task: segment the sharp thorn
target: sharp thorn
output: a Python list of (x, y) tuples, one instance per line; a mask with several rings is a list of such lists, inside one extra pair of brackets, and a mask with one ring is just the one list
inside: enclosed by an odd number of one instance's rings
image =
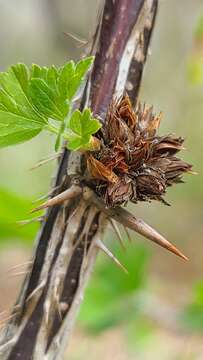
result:
[(82, 193), (82, 189), (80, 186), (76, 185), (72, 185), (70, 188), (52, 198), (38, 207), (32, 210), (31, 213), (50, 207), (61, 204), (68, 200), (72, 199), (76, 197), (80, 194)]
[(54, 297), (56, 305), (56, 308), (60, 319), (62, 322), (62, 312), (60, 307), (60, 303), (59, 296), (57, 292), (58, 291), (58, 287), (56, 286), (54, 289)]
[(64, 32), (64, 36), (65, 35), (71, 38), (75, 41), (79, 43), (79, 44), (83, 46), (88, 44), (88, 41), (84, 39), (83, 39), (80, 37), (76, 35), (69, 32)]
[(30, 273), (30, 271), (26, 270), (24, 271), (16, 272), (9, 275), (9, 277), (14, 277), (21, 276), (26, 274), (26, 275)]
[(55, 190), (59, 189), (60, 185), (58, 186), (57, 186), (51, 189), (51, 191), (44, 195), (43, 195), (40, 197), (32, 201), (33, 204), (43, 200), (53, 195), (54, 191), (57, 191)]
[(42, 289), (43, 289), (46, 283), (46, 282), (44, 279), (31, 293), (27, 298), (26, 301), (27, 302), (37, 293)]
[(112, 227), (116, 234), (120, 244), (123, 249), (126, 250), (125, 244), (124, 244), (120, 230), (117, 224), (114, 220), (110, 218), (109, 221)]
[(128, 274), (128, 271), (127, 270), (119, 261), (111, 252), (104, 244), (101, 240), (97, 240), (95, 243), (95, 245), (109, 257), (110, 257), (111, 260), (115, 262), (116, 265), (120, 268), (127, 274)]
[(191, 170), (190, 170), (186, 172), (193, 175), (199, 175), (199, 173)]
[(52, 190), (50, 193), (46, 194), (43, 195), (36, 199), (32, 201), (32, 204), (36, 203), (48, 198), (48, 197), (52, 195)]
[(29, 261), (27, 261), (21, 264), (16, 265), (12, 267), (8, 270), (8, 272), (12, 272), (17, 269), (19, 268), (26, 267), (34, 263), (33, 262), (32, 260)]
[(44, 317), (45, 323), (48, 327), (49, 321), (49, 316), (51, 305), (50, 301), (51, 300), (47, 299), (44, 304)]
[(128, 239), (128, 241), (132, 243), (132, 238), (129, 231), (128, 230), (124, 225), (123, 227)]
[(16, 316), (16, 313), (9, 315), (0, 321), (0, 327), (5, 325), (6, 321), (7, 322)]
[(189, 259), (178, 249), (173, 245), (154, 229), (142, 220), (135, 217), (130, 213), (126, 210), (120, 207), (118, 207), (113, 209), (112, 214), (114, 219), (121, 223), (126, 227), (135, 231), (150, 240), (165, 248), (185, 260)]
[(37, 164), (30, 168), (30, 170), (34, 170), (39, 167), (46, 164), (47, 163), (60, 157), (61, 156), (61, 152), (54, 154), (50, 156), (47, 158), (40, 160)]
[(154, 229), (142, 220), (138, 219), (125, 209), (119, 206), (112, 208), (107, 208), (105, 204), (101, 199), (97, 197), (95, 193), (91, 192), (91, 202), (94, 203), (97, 208), (105, 213), (107, 216), (112, 218), (125, 227), (130, 229), (142, 235), (146, 238), (154, 242), (170, 251), (185, 260), (189, 259), (178, 249), (173, 245)]
[[(5, 343), (4, 342), (1, 346), (0, 344), (0, 354), (3, 354), (4, 350), (7, 349), (5, 350), (10, 349), (8, 348), (12, 346), (11, 345), (15, 343), (16, 339), (16, 338), (14, 335), (12, 338)], [(1, 323), (0, 326), (1, 328)], [(5, 325), (4, 323), (3, 326)]]
[(0, 314), (0, 318), (5, 317), (3, 316), (8, 315), (8, 310), (3, 310), (5, 311), (1, 311)]
[(41, 217), (38, 217), (30, 219), (18, 221), (17, 220), (16, 224), (22, 226), (30, 224), (36, 222), (40, 222), (40, 223), (44, 220), (44, 216), (39, 216)]

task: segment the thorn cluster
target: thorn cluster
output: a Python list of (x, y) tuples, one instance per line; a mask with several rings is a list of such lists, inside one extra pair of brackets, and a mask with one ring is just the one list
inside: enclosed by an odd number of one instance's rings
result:
[(152, 107), (143, 106), (139, 103), (134, 111), (132, 107), (129, 97), (126, 95), (119, 99), (113, 100), (107, 112), (105, 124), (101, 132), (101, 141), (102, 145), (100, 150), (88, 155), (87, 160), (87, 165), (92, 178), (96, 193), (103, 198), (107, 206), (111, 207), (116, 205), (123, 204), (130, 200), (131, 202), (158, 200), (167, 204), (163, 197), (167, 187), (173, 184), (182, 182), (182, 174), (191, 171), (192, 166), (176, 157), (176, 155), (183, 147), (184, 138), (179, 137), (175, 137), (171, 135), (159, 136), (156, 133), (159, 126), (162, 114), (154, 115)]
[[(86, 153), (87, 160), (88, 174), (84, 183), (84, 178), (63, 192), (53, 197), (40, 206), (33, 210), (34, 211), (61, 204), (82, 195), (84, 201), (88, 202), (104, 213), (110, 222), (123, 246), (121, 235), (115, 221), (124, 226), (125, 230), (130, 229), (140, 234), (186, 260), (186, 256), (154, 229), (142, 220), (137, 218), (119, 205), (123, 204), (130, 200), (131, 202), (158, 200), (167, 204), (163, 197), (168, 186), (177, 183), (182, 182), (182, 175), (187, 172), (191, 172), (192, 165), (188, 164), (177, 157), (177, 153), (183, 148), (183, 138), (178, 138), (171, 135), (163, 136), (158, 136), (156, 132), (159, 126), (162, 114), (154, 115), (152, 107), (148, 108), (139, 103), (134, 111), (127, 95), (121, 98), (113, 101), (109, 107), (104, 125), (97, 134), (101, 144), (100, 150)], [(97, 243), (96, 245), (121, 267), (121, 265), (104, 245)]]

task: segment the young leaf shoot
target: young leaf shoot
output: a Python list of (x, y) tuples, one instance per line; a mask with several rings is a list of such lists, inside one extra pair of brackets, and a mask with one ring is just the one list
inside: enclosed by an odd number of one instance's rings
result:
[(93, 57), (87, 57), (75, 64), (74, 61), (70, 61), (61, 67), (57, 68), (53, 65), (50, 67), (43, 67), (33, 64), (30, 69), (25, 64), (19, 64), (11, 66), (7, 72), (0, 73), (0, 147), (3, 147), (24, 142), (34, 137), (44, 130), (54, 133), (56, 137), (55, 149), (58, 150), (61, 144), (62, 137), (67, 140), (67, 147), (72, 150), (86, 149), (91, 150), (94, 142), (92, 135), (98, 131), (101, 125), (98, 120), (93, 118), (90, 109), (85, 109), (82, 114), (79, 110), (72, 110), (72, 104), (75, 96), (81, 86), (86, 75), (93, 61)]

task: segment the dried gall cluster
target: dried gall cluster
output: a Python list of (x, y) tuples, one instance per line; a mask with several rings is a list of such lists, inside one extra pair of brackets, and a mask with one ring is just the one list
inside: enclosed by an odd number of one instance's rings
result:
[(171, 135), (163, 136), (156, 135), (161, 119), (161, 113), (157, 116), (153, 114), (153, 108), (144, 106), (139, 103), (135, 110), (132, 107), (129, 97), (126, 95), (121, 98), (112, 102), (107, 112), (105, 124), (100, 132), (101, 149), (87, 155), (87, 165), (91, 178), (91, 182), (97, 194), (104, 199), (107, 206), (113, 206), (125, 203), (130, 200), (131, 202), (158, 200), (167, 204), (163, 198), (167, 187), (173, 184), (182, 182), (182, 174), (191, 171), (192, 166), (183, 161), (176, 156), (179, 151), (183, 148), (183, 138), (180, 137), (176, 138)]
[[(133, 202), (158, 200), (167, 204), (163, 198), (167, 187), (175, 183), (182, 182), (182, 175), (187, 172), (191, 172), (192, 166), (177, 158), (177, 154), (183, 147), (183, 139), (174, 137), (172, 135), (162, 136), (155, 135), (161, 121), (161, 114), (156, 117), (153, 113), (153, 109), (139, 104), (135, 110), (133, 109), (127, 94), (121, 98), (113, 101), (109, 107), (103, 127), (99, 131), (94, 139), (97, 145), (97, 150), (84, 152), (87, 162), (87, 172), (85, 178), (79, 179), (78, 176), (71, 178), (71, 183), (69, 188), (64, 191), (49, 199), (44, 203), (33, 210), (33, 212), (57, 205), (62, 205), (67, 202), (82, 197), (85, 202), (94, 205), (93, 209), (97, 209), (110, 221), (120, 240), (122, 242), (119, 230), (116, 225), (116, 221), (123, 226), (136, 232), (174, 253), (187, 261), (187, 257), (153, 228), (142, 220), (137, 218), (123, 207), (117, 205), (126, 204), (129, 200)], [(122, 266), (119, 262), (110, 252), (102, 242), (95, 244), (118, 264), (116, 265)]]

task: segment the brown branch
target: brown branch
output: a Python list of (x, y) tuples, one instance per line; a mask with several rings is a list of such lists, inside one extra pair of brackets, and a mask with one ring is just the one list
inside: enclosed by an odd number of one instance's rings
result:
[[(61, 359), (70, 336), (83, 295), (85, 287), (93, 267), (106, 220), (106, 215), (80, 196), (70, 198), (65, 205), (56, 205), (48, 210), (37, 240), (37, 246), (33, 256), (33, 265), (31, 273), (25, 279), (11, 319), (0, 334), (0, 355), (2, 359), (9, 360), (21, 359), (26, 360), (41, 360), (46, 356), (46, 360)], [(139, 89), (144, 61), (140, 64), (134, 62), (133, 58), (138, 47), (141, 34), (145, 31), (149, 14), (155, 14), (157, 0), (106, 0), (102, 15), (93, 42), (92, 53), (96, 55), (94, 66), (84, 91), (81, 108), (88, 104), (102, 119), (114, 94), (122, 94), (128, 81), (133, 81), (132, 74), (139, 73), (134, 88), (134, 93), (136, 97)], [(53, 197), (68, 189), (73, 181), (84, 175), (86, 169), (84, 157), (77, 153), (70, 153), (65, 149), (59, 163), (54, 189)], [(148, 35), (145, 46), (140, 48), (145, 60), (149, 39), (153, 25), (147, 27)]]

